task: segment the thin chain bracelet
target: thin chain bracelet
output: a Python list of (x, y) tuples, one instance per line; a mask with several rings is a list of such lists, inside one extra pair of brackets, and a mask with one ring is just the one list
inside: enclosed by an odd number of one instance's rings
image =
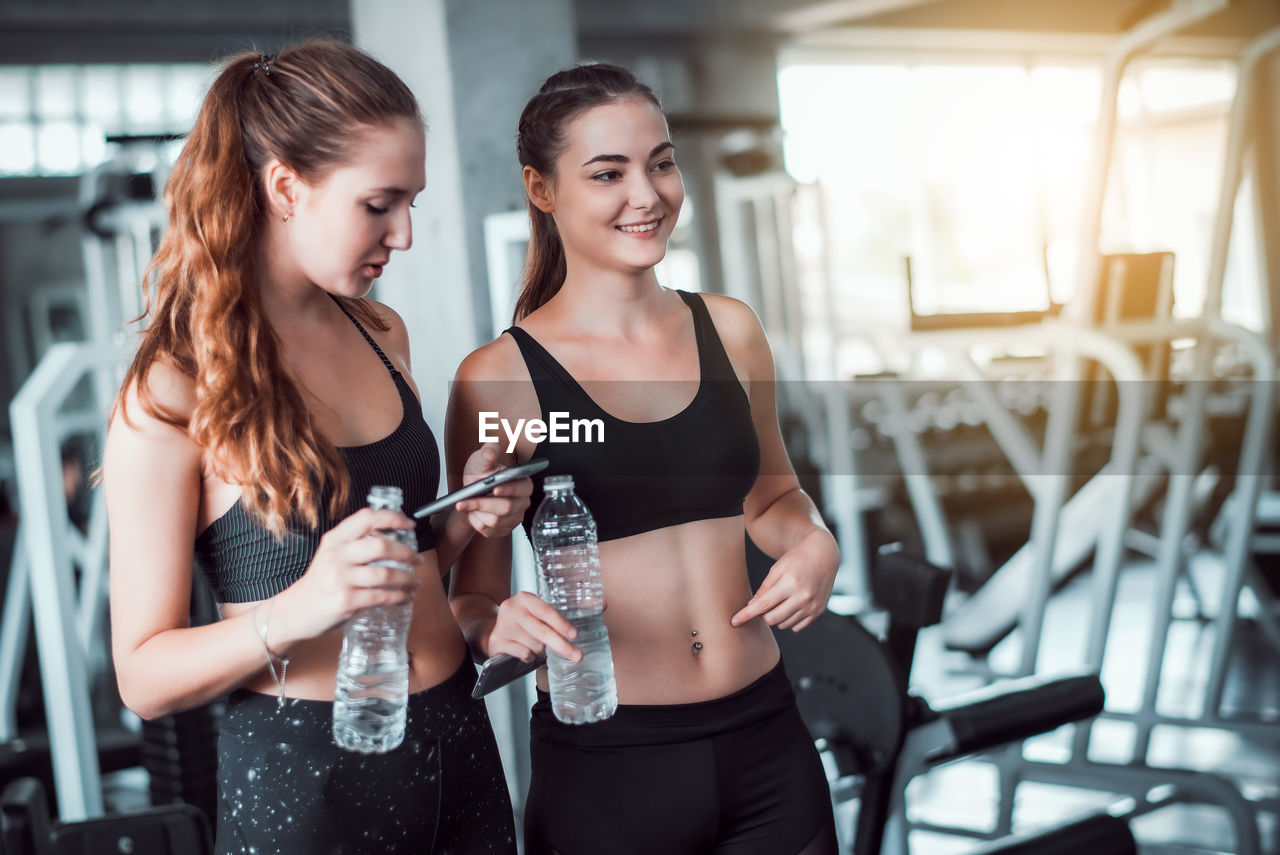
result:
[[(269, 622), (275, 599), (269, 599), (266, 604), (267, 608), (266, 615), (260, 629), (255, 619), (257, 607), (251, 617), (251, 622), (262, 644), (268, 668), (273, 680), (279, 688), (279, 694), (277, 704), (278, 708), (284, 708), (287, 670), (290, 660), (288, 656), (277, 656), (270, 651), (268, 644)], [(279, 674), (277, 677), (274, 660), (279, 660), (281, 665)]]

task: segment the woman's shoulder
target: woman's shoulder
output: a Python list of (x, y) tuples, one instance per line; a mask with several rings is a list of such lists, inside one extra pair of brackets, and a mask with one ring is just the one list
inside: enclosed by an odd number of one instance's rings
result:
[(406, 323), (396, 311), (387, 305), (371, 299), (366, 298), (361, 301), (362, 306), (368, 314), (379, 322), (373, 330), (366, 330), (376, 340), (389, 358), (403, 369), (407, 369), (411, 364), (409, 335)]
[(725, 346), (731, 350), (744, 349), (755, 351), (762, 347), (767, 351), (768, 345), (761, 322), (752, 308), (743, 301), (725, 295), (706, 293), (700, 294), (718, 334)]
[(368, 298), (363, 298), (361, 302), (369, 312), (387, 327), (389, 332), (397, 332), (407, 334), (407, 327), (402, 317), (391, 307), (378, 301)]
[(120, 391), (115, 414), (136, 431), (175, 429), (174, 422), (184, 423), (189, 420), (197, 405), (198, 397), (195, 379), (183, 370), (172, 357), (162, 356), (135, 374)]
[(187, 427), (197, 406), (198, 396), (195, 381), (170, 358), (161, 358), (154, 361), (145, 372), (132, 376), (121, 390), (112, 417), (103, 454), (103, 473), (107, 481), (113, 481), (112, 473), (131, 472), (130, 477), (156, 475), (157, 482), (186, 473), (195, 478), (199, 473), (202, 450), (189, 434)]
[(513, 336), (503, 333), (491, 341), (475, 349), (463, 359), (457, 370), (455, 379), (463, 382), (489, 380), (516, 381), (530, 379), (518, 344)]
[(463, 359), (456, 372), (451, 392), (450, 411), (452, 418), (470, 418), (464, 414), (485, 411), (536, 415), (538, 408), (537, 397), (518, 345), (512, 335), (502, 334), (492, 341), (475, 349)]

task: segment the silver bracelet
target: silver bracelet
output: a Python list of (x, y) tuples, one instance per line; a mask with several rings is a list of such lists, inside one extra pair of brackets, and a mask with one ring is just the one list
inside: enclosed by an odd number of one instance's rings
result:
[[(288, 656), (277, 656), (270, 651), (268, 643), (269, 622), (274, 599), (268, 599), (267, 604), (267, 612), (260, 628), (254, 618), (258, 609), (256, 607), (251, 615), (251, 623), (261, 642), (266, 659), (268, 668), (273, 680), (279, 688), (279, 694), (277, 704), (278, 708), (283, 708), (285, 701), (285, 693), (287, 674), (287, 668), (290, 661)], [(281, 667), (277, 677), (274, 660), (279, 660)]]

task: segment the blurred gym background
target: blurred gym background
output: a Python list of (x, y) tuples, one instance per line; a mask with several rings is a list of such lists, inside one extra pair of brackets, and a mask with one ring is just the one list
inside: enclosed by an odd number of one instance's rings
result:
[[(415, 246), (386, 271), (374, 294), (406, 317), (427, 421), (440, 426), (451, 376), (461, 357), (508, 325), (527, 232), (513, 138), (520, 107), (548, 73), (584, 58), (625, 63), (656, 89), (667, 109), (689, 196), (660, 277), (667, 286), (735, 295), (761, 315), (775, 352), (781, 420), (795, 466), (841, 541), (844, 558), (828, 618), (807, 633), (779, 637), (806, 718), (827, 762), (844, 852), (1280, 853), (1280, 507), (1273, 426), (1280, 303), (1280, 4), (1274, 0), (462, 0), (99, 0), (0, 1), (0, 580), (1, 853), (69, 852), (89, 839), (112, 839), (112, 851), (194, 852), (212, 809), (218, 705), (144, 724), (119, 704), (109, 661), (104, 503), (89, 481), (140, 303), (140, 276), (166, 220), (157, 196), (220, 58), (320, 35), (349, 40), (391, 65), (417, 93), (429, 121), (427, 187), (415, 213)], [(527, 783), (527, 682), (495, 695), (490, 705), (518, 809)], [(217, 616), (198, 586), (192, 620)], [(517, 585), (532, 588), (528, 552), (519, 553)]]

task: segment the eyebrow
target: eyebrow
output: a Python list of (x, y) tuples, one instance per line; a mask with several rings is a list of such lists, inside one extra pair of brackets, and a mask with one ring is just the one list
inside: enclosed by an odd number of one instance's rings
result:
[[(619, 154), (602, 154), (591, 158), (582, 165), (585, 166), (598, 162), (628, 163), (630, 160), (627, 156)], [(648, 158), (650, 159), (666, 149), (670, 149), (674, 150), (674, 146), (672, 142), (668, 140), (655, 146), (649, 153)]]
[(411, 191), (401, 187), (384, 187), (380, 188), (374, 188), (371, 192), (378, 194), (398, 195), (413, 195), (421, 192), (426, 188), (424, 187), (416, 191)]

